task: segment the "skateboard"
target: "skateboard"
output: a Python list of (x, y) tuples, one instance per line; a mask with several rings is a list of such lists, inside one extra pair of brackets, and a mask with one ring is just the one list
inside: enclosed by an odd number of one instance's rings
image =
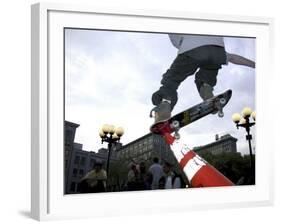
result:
[[(175, 115), (168, 119), (153, 124), (150, 128), (150, 132), (156, 134), (163, 135), (168, 143), (170, 142), (169, 138), (179, 139), (180, 137), (179, 133), (178, 133), (181, 128), (191, 123), (212, 113), (217, 113), (219, 117), (224, 117), (223, 109), (229, 101), (232, 95), (232, 91), (230, 89), (222, 93), (200, 103)], [(175, 132), (174, 136), (170, 135)]]

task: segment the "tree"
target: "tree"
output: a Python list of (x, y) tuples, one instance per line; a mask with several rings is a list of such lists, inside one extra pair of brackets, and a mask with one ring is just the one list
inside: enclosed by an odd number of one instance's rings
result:
[(120, 159), (111, 163), (109, 172), (108, 181), (108, 188), (112, 188), (110, 187), (115, 186), (117, 187), (116, 191), (120, 191), (122, 190), (122, 186), (126, 180), (129, 168), (129, 164), (127, 160), (123, 159)]
[(250, 156), (248, 155), (243, 156), (239, 153), (223, 153), (216, 155), (213, 154), (209, 152), (202, 152), (204, 153), (200, 153), (200, 156), (206, 160), (209, 164), (213, 166), (217, 169), (234, 183), (240, 185), (244, 185), (255, 184), (255, 175), (251, 172), (250, 165)]

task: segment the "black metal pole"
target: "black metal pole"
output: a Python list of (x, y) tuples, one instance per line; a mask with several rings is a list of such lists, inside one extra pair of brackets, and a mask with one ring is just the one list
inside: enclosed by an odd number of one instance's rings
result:
[(237, 129), (240, 127), (241, 127), (245, 128), (247, 133), (246, 136), (246, 140), (248, 141), (250, 157), (250, 171), (253, 178), (255, 177), (255, 165), (253, 157), (252, 148), (251, 144), (252, 136), (250, 133), (250, 127), (254, 126), (255, 124), (255, 122), (251, 123), (249, 119), (250, 117), (251, 116), (247, 116), (245, 117), (244, 117), (246, 121), (245, 123), (239, 124), (237, 121), (236, 125)]
[(107, 188), (108, 186), (109, 174), (110, 170), (109, 168), (110, 162), (110, 158), (113, 144), (114, 144), (120, 140), (120, 136), (118, 136), (118, 138), (113, 137), (113, 134), (109, 133), (105, 133), (105, 136), (102, 137), (102, 143), (105, 142), (109, 143), (108, 144), (108, 153), (107, 157), (106, 172), (107, 177), (106, 182)]
[(250, 157), (250, 166), (253, 176), (254, 174), (254, 166), (253, 157), (251, 143), (252, 135), (250, 133), (250, 128), (246, 128), (247, 133), (246, 138), (246, 140), (248, 140), (249, 147)]
[(107, 165), (106, 169), (107, 179), (109, 176), (109, 169), (110, 157), (112, 145), (111, 140), (109, 140), (108, 146), (108, 150)]
[(250, 127), (254, 125), (254, 123), (250, 123), (248, 116), (246, 119), (246, 126), (245, 128), (247, 133), (246, 138), (246, 140), (248, 140), (249, 147), (250, 157), (250, 167), (251, 173), (253, 176), (254, 178), (255, 174), (255, 170), (254, 166), (255, 166), (253, 159), (252, 148), (251, 144), (252, 136), (250, 133)]
[(253, 161), (253, 157), (252, 152), (251, 141), (252, 137), (249, 133), (248, 131), (247, 134), (246, 139), (248, 140), (249, 146), (250, 157), (251, 159), (250, 158), (251, 165), (252, 167)]

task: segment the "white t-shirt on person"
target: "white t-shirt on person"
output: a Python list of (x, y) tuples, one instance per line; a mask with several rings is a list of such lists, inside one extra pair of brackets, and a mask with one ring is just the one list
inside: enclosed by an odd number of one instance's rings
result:
[(189, 35), (173, 34), (169, 34), (170, 41), (172, 42), (173, 46), (175, 46), (178, 50), (178, 54), (180, 54), (193, 49), (199, 47), (207, 45), (212, 45), (224, 47), (224, 41), (222, 36), (215, 36), (195, 35)]
[[(170, 175), (166, 177), (165, 188), (166, 189), (174, 189), (181, 188), (181, 181), (179, 177), (174, 177), (172, 176), (174, 175)], [(174, 182), (173, 183), (173, 178), (174, 178)]]
[(159, 189), (159, 181), (160, 179), (164, 174), (163, 170), (161, 165), (157, 163), (155, 163), (151, 165), (149, 169), (149, 173), (153, 174), (152, 175), (153, 180), (152, 178), (151, 190), (152, 189)]

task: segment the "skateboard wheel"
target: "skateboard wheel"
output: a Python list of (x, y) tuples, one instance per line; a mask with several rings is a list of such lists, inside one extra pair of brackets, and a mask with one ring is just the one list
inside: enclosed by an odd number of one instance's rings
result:
[(226, 102), (225, 98), (222, 98), (218, 101), (220, 101), (220, 104), (224, 105)]
[(173, 120), (171, 124), (172, 128), (176, 129), (179, 128), (180, 124), (179, 125), (179, 121), (175, 120), (174, 121)]
[(174, 136), (174, 137), (176, 140), (180, 139), (180, 134), (179, 133), (175, 133)]
[(219, 117), (223, 117), (224, 115), (225, 114), (221, 111), (219, 111), (218, 114)]

